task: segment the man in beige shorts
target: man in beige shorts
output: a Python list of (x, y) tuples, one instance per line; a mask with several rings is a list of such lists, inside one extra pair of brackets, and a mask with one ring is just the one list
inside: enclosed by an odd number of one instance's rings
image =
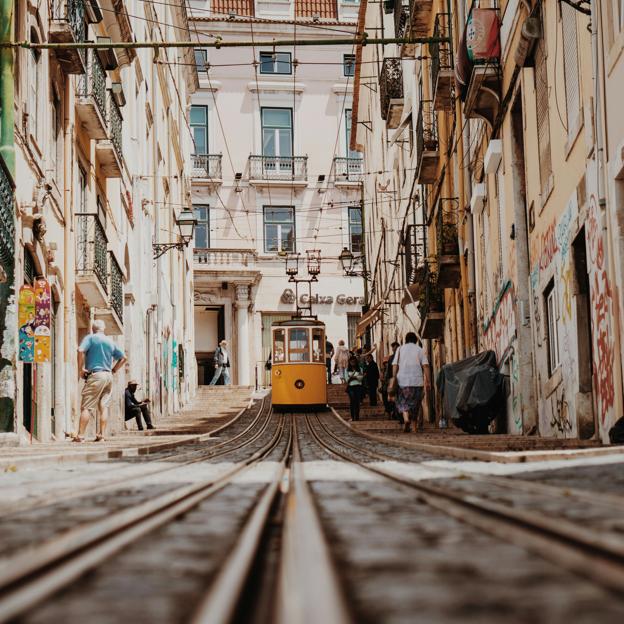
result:
[(81, 413), (78, 433), (74, 438), (74, 442), (83, 442), (85, 432), (92, 414), (95, 412), (97, 429), (95, 441), (102, 441), (107, 421), (107, 407), (112, 396), (113, 375), (126, 361), (124, 354), (104, 332), (105, 326), (104, 321), (97, 320), (92, 323), (92, 333), (84, 338), (78, 350), (80, 376), (85, 379), (81, 399)]

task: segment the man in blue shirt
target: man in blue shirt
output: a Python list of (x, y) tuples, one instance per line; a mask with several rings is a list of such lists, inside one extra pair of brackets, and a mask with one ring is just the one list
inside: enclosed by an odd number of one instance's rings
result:
[(124, 354), (104, 332), (105, 324), (102, 320), (95, 320), (92, 324), (92, 333), (85, 337), (79, 347), (78, 352), (80, 376), (85, 380), (81, 400), (81, 413), (78, 433), (74, 438), (74, 442), (84, 442), (83, 437), (89, 422), (92, 413), (96, 412), (96, 425), (97, 429), (95, 441), (103, 440), (103, 433), (106, 429), (107, 415), (107, 408), (112, 393), (113, 375), (126, 361)]

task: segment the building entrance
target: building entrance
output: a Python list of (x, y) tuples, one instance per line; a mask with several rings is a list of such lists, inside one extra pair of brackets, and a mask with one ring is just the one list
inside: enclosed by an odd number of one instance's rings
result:
[[(195, 352), (197, 363), (199, 385), (208, 385), (214, 374), (214, 353), (220, 341), (225, 339), (225, 315), (223, 306), (213, 306), (195, 305), (195, 342), (196, 348)], [(221, 377), (217, 383), (222, 386), (223, 382)]]

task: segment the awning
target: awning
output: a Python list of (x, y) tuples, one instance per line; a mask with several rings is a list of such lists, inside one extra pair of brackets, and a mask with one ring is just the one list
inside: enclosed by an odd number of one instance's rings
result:
[(366, 331), (369, 326), (376, 322), (381, 314), (383, 302), (379, 302), (372, 307), (369, 311), (364, 314), (358, 323), (356, 327), (356, 337), (360, 337)]
[(404, 296), (401, 302), (401, 308), (404, 309), (408, 305), (414, 303), (418, 304), (420, 294), (422, 290), (423, 284), (419, 283), (408, 285), (406, 290), (409, 291)]

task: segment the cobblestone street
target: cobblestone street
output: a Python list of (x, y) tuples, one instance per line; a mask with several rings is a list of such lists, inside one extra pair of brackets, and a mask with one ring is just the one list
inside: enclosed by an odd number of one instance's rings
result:
[[(248, 526), (268, 492), (277, 487), (267, 522), (277, 531), (261, 530), (251, 566), (242, 575), (232, 622), (284, 622), (282, 572), (292, 554), (286, 540), (292, 522), (286, 510), (296, 499), (298, 466), (312, 497), (339, 591), (346, 606), (349, 621), (366, 623), (459, 622), (616, 623), (624, 618), (622, 547), (624, 499), (621, 495), (624, 453), (608, 449), (601, 455), (569, 457), (569, 448), (559, 457), (553, 448), (551, 459), (525, 462), (467, 460), (428, 451), (425, 437), (417, 447), (400, 446), (392, 441), (364, 437), (331, 411), (318, 414), (274, 414), (267, 399), (243, 389), (205, 389), (190, 408), (166, 427), (167, 448), (125, 455), (124, 448), (137, 448), (130, 435), (113, 442), (121, 456), (105, 458), (67, 454), (61, 463), (55, 454), (24, 453), (0, 475), (0, 485), (7, 494), (0, 504), (1, 558), (0, 621), (114, 624), (123, 621), (165, 623), (200, 621), (202, 606), (240, 548)], [(311, 568), (303, 574), (309, 583), (318, 583)], [(178, 500), (189, 505), (167, 514)], [(254, 612), (253, 605), (262, 605), (262, 616)], [(557, 530), (539, 532), (552, 523)], [(293, 555), (302, 559), (298, 544)], [(94, 558), (83, 564), (84, 553)]]

